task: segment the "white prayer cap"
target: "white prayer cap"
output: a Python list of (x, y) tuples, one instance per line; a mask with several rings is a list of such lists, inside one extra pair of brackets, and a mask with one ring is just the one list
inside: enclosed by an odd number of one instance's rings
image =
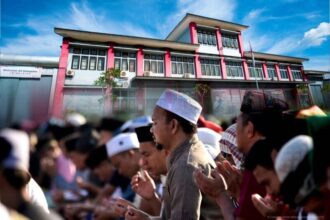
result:
[(13, 168), (21, 170), (28, 172), (29, 168), (29, 155), (30, 151), (29, 146), (30, 145), (28, 136), (25, 132), (17, 130), (9, 129), (5, 129), (0, 132), (0, 137), (4, 138), (11, 146), (11, 149), (9, 154), (6, 159), (2, 162), (2, 166), (6, 168)]
[(124, 123), (120, 128), (121, 131), (124, 132), (126, 131), (131, 132), (135, 132), (135, 128), (143, 126), (146, 126), (152, 123), (152, 120), (150, 116), (141, 116), (136, 118), (135, 118)]
[(311, 137), (306, 135), (300, 135), (293, 138), (286, 143), (285, 144), (280, 151), (277, 156), (275, 160), (275, 170), (278, 176), (281, 183), (282, 183), (291, 172), (295, 171), (298, 166), (303, 160), (306, 156), (313, 148), (313, 141)]
[(214, 159), (218, 156), (221, 151), (219, 142), (221, 138), (221, 135), (218, 133), (208, 128), (201, 127), (203, 128), (197, 128), (197, 133), (198, 137), (200, 140), (204, 145), (206, 149), (213, 159)]
[(197, 124), (198, 119), (202, 110), (202, 108), (200, 104), (196, 101), (190, 97), (186, 95), (170, 89), (166, 89), (162, 94), (158, 100), (156, 104), (158, 106), (179, 116), (194, 124)]
[(138, 149), (139, 147), (139, 142), (136, 133), (121, 133), (114, 137), (106, 143), (106, 148), (108, 156), (109, 157), (111, 157), (120, 153), (133, 149)]
[(86, 118), (82, 115), (78, 113), (74, 112), (75, 113), (70, 113), (66, 116), (65, 121), (69, 124), (75, 127), (78, 127), (85, 124), (86, 122)]

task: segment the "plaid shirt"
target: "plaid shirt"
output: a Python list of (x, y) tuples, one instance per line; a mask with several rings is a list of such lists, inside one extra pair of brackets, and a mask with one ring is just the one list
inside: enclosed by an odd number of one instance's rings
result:
[(243, 161), (243, 155), (242, 153), (238, 151), (236, 137), (236, 130), (237, 124), (235, 123), (230, 126), (223, 132), (220, 134), (222, 134), (222, 138), (220, 140), (220, 147), (221, 151), (230, 154), (232, 154), (234, 161), (237, 167), (241, 167), (240, 166)]

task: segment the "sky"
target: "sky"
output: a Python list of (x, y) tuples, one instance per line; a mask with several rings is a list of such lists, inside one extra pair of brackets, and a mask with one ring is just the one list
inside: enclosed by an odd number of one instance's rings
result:
[(63, 0), (0, 0), (1, 11), (0, 53), (40, 56), (52, 56), (59, 57), (62, 38), (54, 33), (54, 27), (126, 35), (164, 39), (181, 19), (188, 13), (219, 19), (249, 26), (250, 27), (242, 32), (245, 50), (249, 50), (249, 41), (254, 51), (305, 58), (309, 59), (304, 65), (304, 69), (330, 71), (330, 35), (329, 0), (79, 0), (75, 1)]

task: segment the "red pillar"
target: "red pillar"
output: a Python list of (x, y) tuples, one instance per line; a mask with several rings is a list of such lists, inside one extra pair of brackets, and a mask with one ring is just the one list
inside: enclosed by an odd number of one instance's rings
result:
[(165, 65), (165, 77), (171, 77), (171, 57), (170, 50), (167, 49), (165, 55), (164, 59)]
[(136, 76), (143, 76), (143, 66), (144, 56), (143, 49), (142, 47), (138, 49), (137, 54), (137, 69)]
[(244, 60), (243, 62), (242, 60), (243, 70), (245, 80), (249, 80), (250, 78), (248, 67), (246, 60)]
[(196, 54), (195, 57), (195, 66), (196, 74), (196, 78), (201, 78), (202, 76), (201, 69), (200, 58), (198, 54)]
[(107, 64), (107, 69), (114, 68), (114, 48), (113, 44), (110, 44), (109, 47), (107, 57), (108, 57)]
[(221, 65), (222, 77), (223, 79), (227, 79), (226, 65), (225, 62), (224, 57), (219, 58), (221, 59)]
[(308, 80), (304, 72), (303, 66), (302, 65), (300, 69), (302, 76), (302, 78), (304, 82), (307, 82)]
[(241, 31), (238, 35), (238, 39), (239, 51), (241, 55), (242, 58), (244, 55), (244, 50), (243, 41), (241, 33)]
[(269, 79), (268, 70), (267, 72), (267, 67), (266, 63), (262, 63), (262, 68), (264, 76), (264, 79), (267, 80)]
[(197, 34), (197, 26), (195, 22), (190, 22), (189, 26), (191, 41), (192, 44), (196, 44), (198, 43)]
[(282, 80), (280, 73), (279, 66), (278, 64), (273, 65), (275, 66), (275, 72), (277, 76), (278, 81)]
[(65, 39), (64, 38), (62, 44), (61, 48), (61, 52), (59, 61), (59, 65), (57, 77), (56, 81), (54, 98), (51, 115), (55, 117), (61, 118), (62, 117), (63, 95), (63, 90), (65, 81), (65, 77), (67, 69), (69, 50), (69, 40)]
[(291, 70), (290, 66), (288, 64), (287, 69), (289, 80), (290, 81), (294, 81)]
[(222, 56), (223, 54), (222, 38), (221, 36), (220, 27), (217, 27), (216, 32), (217, 43), (217, 47), (219, 52), (219, 55)]

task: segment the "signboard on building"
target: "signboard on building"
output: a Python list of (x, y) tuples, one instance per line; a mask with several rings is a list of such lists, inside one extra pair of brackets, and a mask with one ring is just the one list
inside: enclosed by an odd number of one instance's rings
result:
[(41, 68), (32, 67), (20, 66), (0, 66), (0, 77), (19, 78), (41, 78)]

